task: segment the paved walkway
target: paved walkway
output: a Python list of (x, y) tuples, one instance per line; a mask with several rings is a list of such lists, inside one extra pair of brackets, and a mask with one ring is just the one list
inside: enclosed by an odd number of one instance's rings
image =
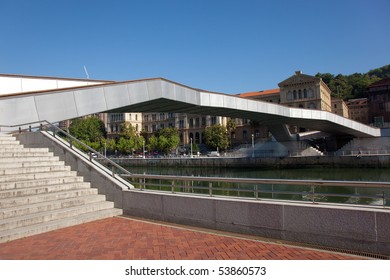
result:
[(182, 227), (163, 224), (122, 217), (114, 217), (57, 230), (0, 244), (0, 259), (4, 259), (77, 260), (120, 260), (127, 259), (138, 260), (142, 259), (153, 260), (240, 260), (251, 259), (276, 260), (341, 260), (364, 259), (363, 257), (329, 252), (254, 240), (218, 234), (212, 232), (200, 231)]

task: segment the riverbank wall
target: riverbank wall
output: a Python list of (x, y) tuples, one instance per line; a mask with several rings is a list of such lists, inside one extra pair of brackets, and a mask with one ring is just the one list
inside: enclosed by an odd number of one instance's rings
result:
[(231, 167), (238, 168), (279, 168), (292, 168), (320, 166), (335, 168), (390, 168), (390, 155), (365, 155), (360, 157), (354, 156), (321, 156), (299, 157), (269, 158), (231, 158), (227, 157), (211, 158), (204, 157), (184, 158), (148, 158), (144, 159), (140, 158), (115, 158), (114, 161), (123, 166), (135, 166), (156, 167), (160, 166), (176, 168), (179, 167), (199, 167), (222, 168), (227, 168)]

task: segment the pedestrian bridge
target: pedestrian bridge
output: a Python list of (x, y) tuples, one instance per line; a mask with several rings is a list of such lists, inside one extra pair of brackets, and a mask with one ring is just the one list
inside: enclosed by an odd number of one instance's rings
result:
[(227, 94), (215, 93), (189, 87), (161, 78), (121, 82), (113, 82), (90, 86), (4, 95), (0, 95), (0, 126), (17, 126), (29, 123), (43, 121), (56, 122), (101, 112), (170, 112), (233, 117), (254, 120), (266, 125), (277, 140), (282, 141), (297, 139), (287, 130), (287, 124), (306, 128), (312, 130), (324, 132), (331, 135), (350, 135), (358, 137), (377, 137), (381, 135), (380, 130), (326, 111), (294, 108), (266, 102), (251, 100)]

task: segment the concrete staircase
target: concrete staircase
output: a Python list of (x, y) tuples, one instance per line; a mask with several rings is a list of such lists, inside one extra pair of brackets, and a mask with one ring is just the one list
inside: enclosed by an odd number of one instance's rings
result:
[(84, 182), (83, 178), (79, 176), (55, 156), (46, 148), (24, 148), (13, 136), (0, 134), (0, 242), (4, 242), (48, 231), (122, 214), (122, 210), (114, 208), (113, 202), (106, 201), (104, 195), (99, 195), (96, 189), (91, 188), (90, 183)]

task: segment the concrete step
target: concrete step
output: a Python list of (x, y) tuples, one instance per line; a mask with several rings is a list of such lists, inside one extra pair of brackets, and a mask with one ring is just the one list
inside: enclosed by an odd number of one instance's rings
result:
[(66, 162), (62, 161), (40, 161), (22, 162), (18, 162), (14, 161), (16, 162), (0, 162), (0, 169), (13, 168), (18, 168), (35, 167), (54, 166), (64, 166)]
[(109, 209), (114, 207), (114, 203), (107, 201), (102, 201), (66, 208), (62, 208), (54, 210), (43, 212), (34, 213), (32, 214), (5, 219), (0, 220), (0, 231), (9, 230), (13, 229), (32, 225), (51, 221), (56, 220), (64, 219), (73, 217), (77, 219), (77, 216), (80, 215), (92, 212)]
[(33, 214), (35, 213), (49, 211), (63, 208), (67, 208), (82, 205), (89, 203), (93, 203), (98, 202), (105, 201), (105, 195), (87, 195), (89, 196), (84, 196), (52, 201), (31, 204), (16, 206), (18, 207), (13, 207), (0, 209), (0, 219), (7, 219), (20, 216)]
[(71, 177), (50, 178), (35, 180), (22, 181), (18, 182), (14, 182), (0, 183), (0, 190), (6, 190), (24, 188), (43, 186), (55, 185), (60, 184), (76, 183), (80, 182), (84, 182), (84, 181), (83, 177), (77, 176), (69, 176)]
[(29, 236), (62, 228), (80, 224), (92, 221), (120, 215), (122, 214), (122, 210), (114, 208), (107, 209), (83, 214), (76, 217), (72, 217), (48, 222), (24, 227), (0, 232), (0, 242), (4, 242), (20, 238)]
[(10, 175), (25, 174), (40, 173), (58, 171), (69, 171), (71, 170), (70, 166), (60, 165), (56, 165), (52, 166), (42, 166), (32, 167), (12, 168), (0, 168), (0, 176), (4, 175), (6, 176)]
[(55, 171), (51, 172), (39, 173), (19, 174), (3, 176), (0, 176), (0, 183), (12, 182), (16, 182), (32, 180), (39, 179), (54, 178), (65, 177), (76, 176), (78, 172), (74, 171)]
[(19, 145), (23, 146), (20, 142), (19, 140), (15, 140), (6, 138), (0, 138), (0, 146), (6, 145), (9, 146), (9, 145), (12, 146)]
[(8, 198), (0, 199), (0, 209), (5, 208), (15, 207), (17, 206), (31, 204), (51, 201), (78, 197), (98, 194), (97, 189), (89, 188), (80, 188), (76, 189), (52, 193), (48, 193), (31, 196), (12, 197)]
[(0, 199), (2, 199), (14, 197), (18, 197), (36, 195), (48, 193), (52, 193), (61, 191), (72, 190), (77, 189), (90, 188), (90, 183), (86, 182), (81, 182), (77, 183), (73, 183), (57, 185), (48, 185), (33, 187), (25, 188), (21, 188), (5, 190), (0, 191)]
[(26, 152), (22, 151), (20, 152), (0, 152), (0, 158), (10, 158), (21, 157), (25, 158), (30, 157), (36, 157), (49, 156), (53, 156), (55, 155), (51, 152)]
[(47, 156), (27, 157), (1, 157), (0, 160), (1, 163), (16, 162), (26, 162), (45, 161), (59, 161), (59, 157), (55, 156), (51, 156), (45, 155)]
[(13, 153), (30, 152), (45, 152), (45, 153), (49, 152), (49, 149), (47, 148), (25, 148), (21, 146), (11, 146), (13, 147), (5, 146), (0, 146), (0, 153)]
[(9, 134), (6, 134), (0, 133), (0, 140), (16, 140), (16, 137), (13, 136)]

